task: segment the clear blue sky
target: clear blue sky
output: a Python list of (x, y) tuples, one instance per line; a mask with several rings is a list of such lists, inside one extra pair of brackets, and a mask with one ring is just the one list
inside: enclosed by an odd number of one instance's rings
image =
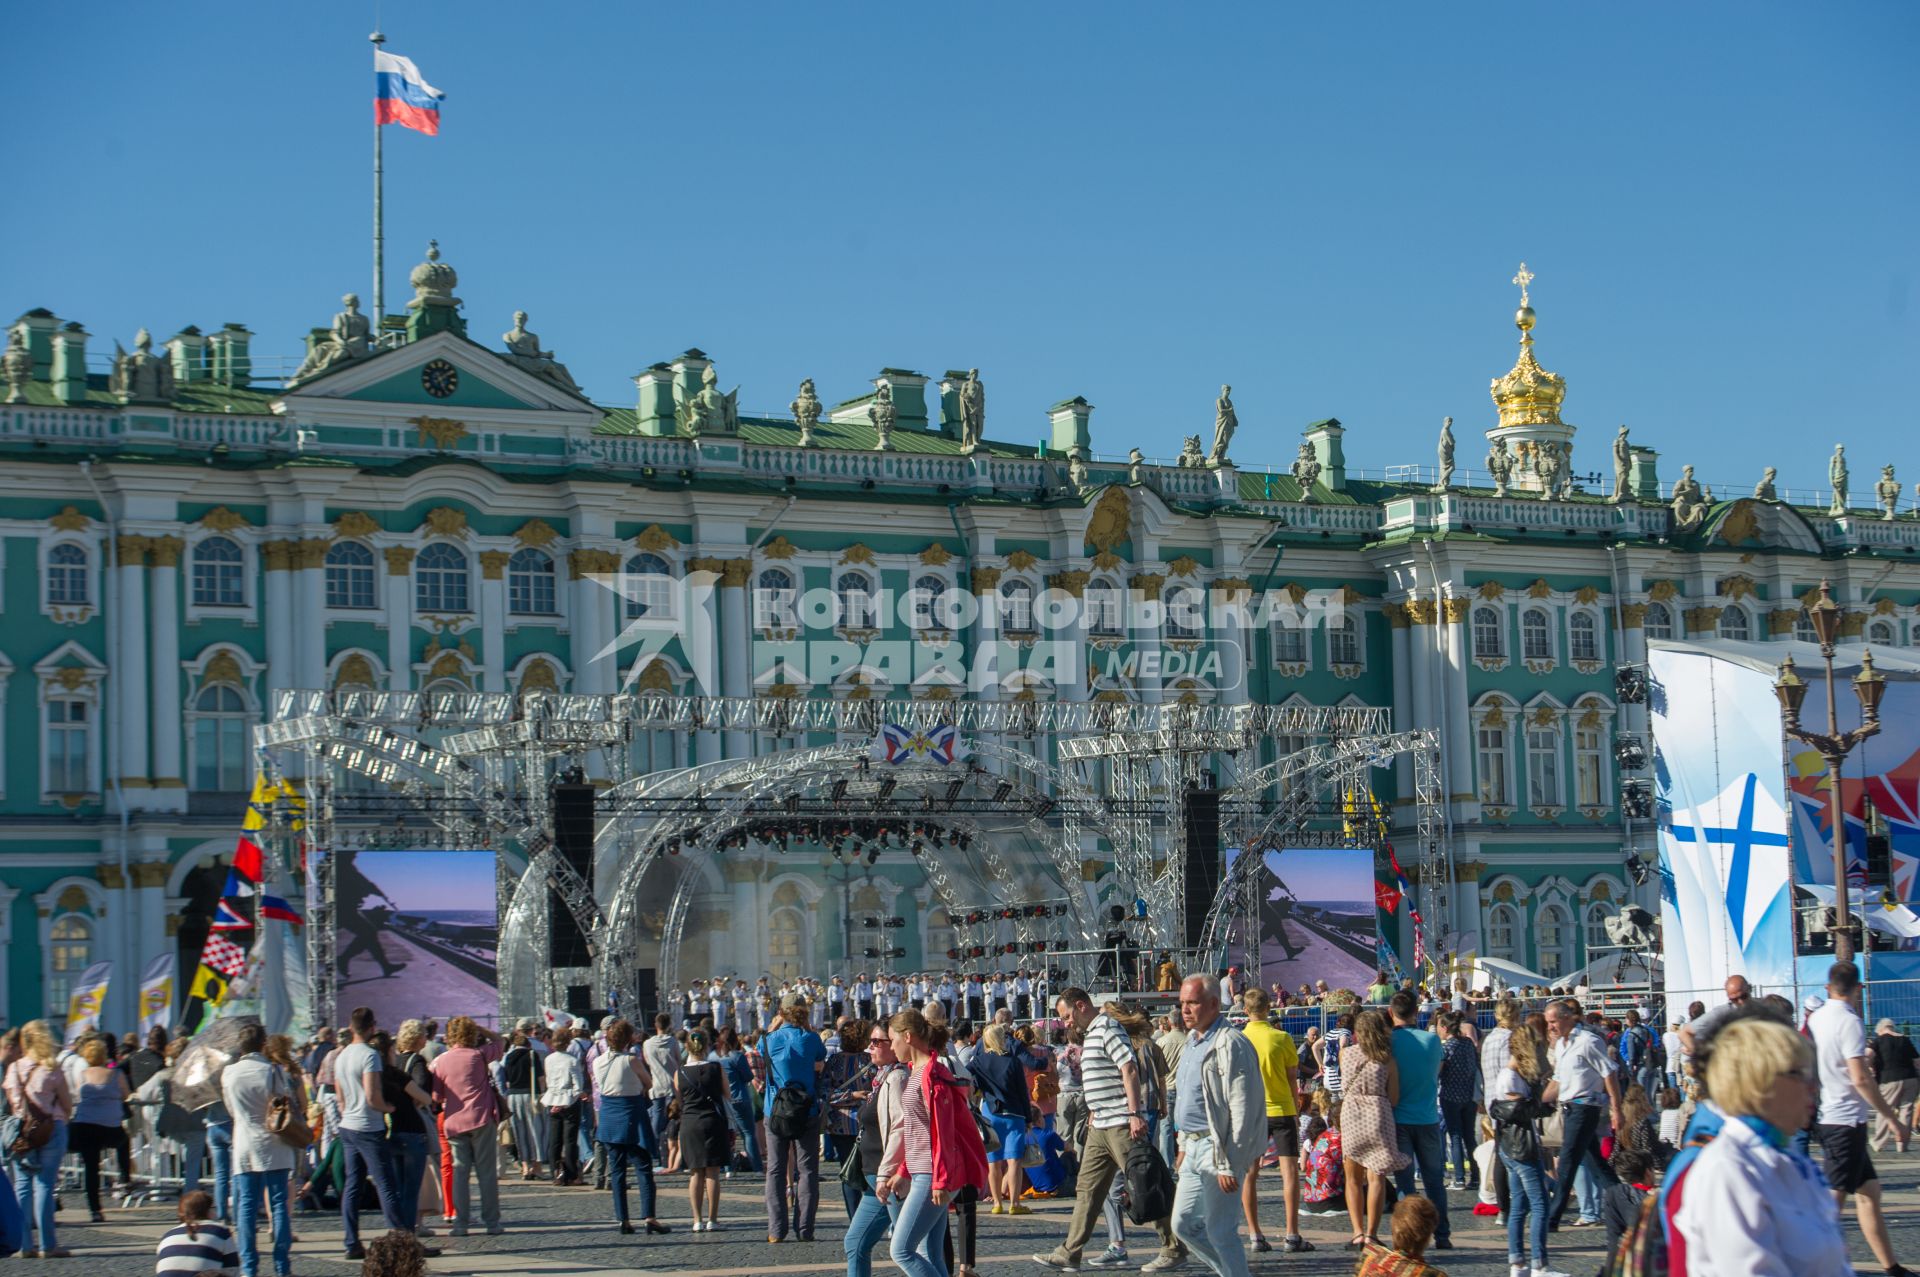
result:
[[(1858, 491), (1887, 458), (1914, 482), (1920, 252), (1920, 6), (1909, 1), (1648, 5), (687, 5), (388, 1), (381, 19), (391, 43), (449, 95), (439, 139), (388, 129), (389, 310), (432, 235), (459, 271), (473, 334), (493, 343), (518, 306), (599, 401), (631, 403), (631, 373), (698, 344), (751, 411), (784, 405), (806, 374), (837, 402), (882, 366), (983, 368), (992, 437), (1037, 439), (1048, 403), (1080, 393), (1093, 401), (1096, 448), (1171, 457), (1184, 433), (1208, 433), (1217, 385), (1233, 382), (1242, 424), (1236, 459), (1284, 465), (1305, 422), (1338, 415), (1354, 465), (1429, 462), (1440, 418), (1455, 415), (1465, 464), (1493, 416), (1486, 384), (1512, 364), (1516, 263), (1535, 269), (1541, 362), (1568, 377), (1579, 469), (1601, 470), (1617, 423), (1661, 450), (1667, 478), (1690, 459), (1709, 482), (1748, 484), (1768, 461), (1794, 486), (1822, 483), (1831, 443), (1847, 441)], [(146, 324), (162, 339), (186, 323), (247, 322), (265, 353), (290, 353), (348, 289), (369, 294), (370, 4), (92, 7), (83, 22), (54, 4), (10, 10), (6, 79), (14, 104), (0, 308), (44, 305), (87, 324), (101, 350)]]
[(488, 851), (361, 851), (355, 861), (357, 868), (402, 910), (467, 911), (495, 912), (497, 904), (494, 852)]
[(1303, 902), (1370, 901), (1374, 899), (1373, 849), (1369, 848), (1295, 848), (1268, 852), (1265, 857), (1266, 866)]

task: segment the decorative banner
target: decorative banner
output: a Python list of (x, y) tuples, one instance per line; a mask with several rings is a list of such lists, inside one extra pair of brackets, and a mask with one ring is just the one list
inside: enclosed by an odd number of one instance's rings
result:
[(171, 1025), (176, 956), (172, 953), (165, 953), (149, 961), (142, 972), (138, 998), (138, 1032), (143, 1037), (153, 1028), (169, 1029)]
[(927, 762), (942, 765), (950, 764), (963, 755), (956, 728), (952, 725), (942, 725), (926, 731), (888, 724), (881, 728), (873, 744), (871, 755), (874, 761), (896, 764)]
[(83, 971), (72, 987), (66, 1021), (65, 1044), (71, 1046), (85, 1033), (97, 1027), (100, 1021), (105, 995), (111, 979), (113, 965), (109, 960), (93, 963)]

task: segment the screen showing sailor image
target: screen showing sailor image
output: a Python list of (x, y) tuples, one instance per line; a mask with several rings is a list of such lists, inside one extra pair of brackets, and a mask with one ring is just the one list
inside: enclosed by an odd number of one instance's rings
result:
[(1363, 990), (1372, 983), (1378, 952), (1373, 849), (1366, 847), (1268, 849), (1264, 856), (1264, 872), (1260, 880), (1258, 976), (1263, 987), (1278, 985), (1296, 993), (1302, 985), (1314, 990), (1321, 980), (1329, 990)]
[(391, 1029), (407, 1018), (489, 1013), (497, 1002), (497, 902), (493, 851), (383, 850), (336, 852), (337, 950), (338, 1000), (342, 1009), (363, 1005), (373, 1008), (381, 1025)]

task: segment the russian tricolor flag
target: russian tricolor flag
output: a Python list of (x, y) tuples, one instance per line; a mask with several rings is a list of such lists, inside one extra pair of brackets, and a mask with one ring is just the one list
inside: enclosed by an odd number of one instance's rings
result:
[(411, 59), (375, 50), (376, 90), (375, 107), (377, 124), (397, 123), (429, 135), (437, 135), (439, 128), (439, 110), (445, 94), (428, 84)]

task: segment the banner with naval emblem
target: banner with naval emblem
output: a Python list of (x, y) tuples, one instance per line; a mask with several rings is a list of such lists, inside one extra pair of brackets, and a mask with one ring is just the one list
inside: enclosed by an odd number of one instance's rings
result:
[(954, 725), (943, 725), (925, 730), (888, 723), (881, 728), (872, 746), (872, 760), (892, 764), (923, 763), (947, 765), (966, 755)]

